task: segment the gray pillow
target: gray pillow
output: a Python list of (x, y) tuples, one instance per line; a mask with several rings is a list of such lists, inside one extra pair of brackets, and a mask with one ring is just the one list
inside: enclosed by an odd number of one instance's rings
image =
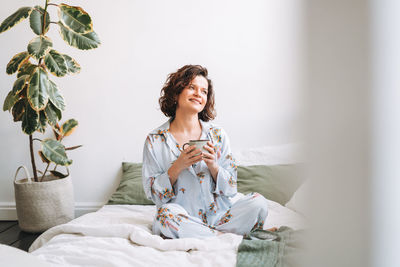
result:
[(239, 192), (246, 194), (253, 192), (257, 192), (261, 194), (266, 198), (284, 205), (290, 200), (295, 191), (296, 191), (303, 181), (303, 176), (301, 172), (300, 164), (284, 164), (280, 165), (276, 165), (270, 166), (264, 165), (242, 166), (238, 165), (238, 176), (237, 183)]
[(142, 178), (142, 163), (136, 163), (122, 162), (122, 177), (119, 186), (110, 198), (107, 204), (112, 204), (151, 205), (155, 205), (152, 201), (147, 199), (143, 189)]

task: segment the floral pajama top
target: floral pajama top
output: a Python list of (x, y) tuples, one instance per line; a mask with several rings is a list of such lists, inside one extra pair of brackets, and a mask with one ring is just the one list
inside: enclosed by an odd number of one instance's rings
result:
[(144, 144), (142, 173), (144, 190), (147, 197), (155, 203), (158, 210), (163, 204), (170, 203), (175, 203), (180, 205), (187, 211), (190, 216), (198, 217), (205, 223), (212, 225), (231, 207), (230, 197), (234, 197), (237, 192), (237, 167), (231, 153), (228, 136), (223, 129), (208, 122), (200, 121), (202, 129), (201, 139), (209, 139), (222, 154), (217, 160), (219, 168), (216, 184), (212, 177), (205, 162), (201, 161), (182, 171), (173, 187), (171, 184), (168, 175), (168, 170), (173, 163), (179, 156), (182, 150), (169, 130), (171, 119), (162, 125), (149, 133)]

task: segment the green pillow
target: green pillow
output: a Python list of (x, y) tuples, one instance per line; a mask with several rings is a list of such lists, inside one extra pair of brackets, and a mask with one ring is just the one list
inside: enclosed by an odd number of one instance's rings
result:
[(246, 194), (253, 192), (257, 192), (261, 194), (266, 198), (284, 205), (289, 201), (294, 193), (302, 183), (303, 179), (300, 169), (300, 164), (288, 164), (284, 165), (276, 165), (270, 166), (264, 165), (242, 166), (238, 165), (237, 183), (239, 192)]
[(142, 163), (136, 163), (122, 162), (122, 177), (119, 185), (117, 189), (110, 198), (107, 204), (122, 204), (151, 205), (155, 205), (152, 201), (147, 199), (143, 189), (142, 178)]

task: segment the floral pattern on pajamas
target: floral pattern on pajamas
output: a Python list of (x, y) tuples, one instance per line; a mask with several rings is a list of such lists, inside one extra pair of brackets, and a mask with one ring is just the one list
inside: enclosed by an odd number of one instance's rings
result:
[(204, 172), (199, 172), (201, 173), (197, 173), (197, 177), (199, 178), (199, 183), (201, 184), (203, 181), (205, 177), (205, 176)]
[[(171, 119), (148, 134), (145, 141), (143, 153), (143, 166), (142, 171), (143, 185), (146, 196), (156, 204), (158, 211), (153, 226), (153, 232), (171, 238), (194, 237), (205, 237), (216, 234), (215, 230), (243, 234), (250, 231), (255, 224), (265, 220), (267, 213), (267, 202), (255, 201), (246, 195), (244, 205), (241, 200), (232, 205), (231, 198), (237, 194), (237, 166), (230, 149), (229, 138), (223, 129), (210, 123), (199, 120), (202, 130), (201, 139), (208, 139), (213, 143), (220, 157), (216, 160), (219, 167), (217, 176), (214, 180), (205, 162), (201, 161), (189, 167), (181, 172), (175, 184), (171, 186), (168, 170), (179, 156), (182, 150), (169, 130)], [(256, 213), (249, 209), (253, 207), (253, 202), (260, 206), (255, 207)]]
[(202, 209), (200, 209), (198, 213), (199, 216), (201, 216), (202, 222), (206, 224), (207, 224), (207, 216), (205, 212), (204, 213)]
[(230, 212), (230, 210), (228, 210), (222, 217), (218, 223), (218, 225), (223, 225), (221, 224), (227, 223), (229, 222), (232, 216)]

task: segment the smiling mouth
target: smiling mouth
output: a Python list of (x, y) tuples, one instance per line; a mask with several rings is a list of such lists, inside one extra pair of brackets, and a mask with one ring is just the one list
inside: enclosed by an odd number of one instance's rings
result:
[(189, 99), (189, 101), (197, 103), (200, 105), (201, 105), (201, 102), (197, 100), (193, 99)]

